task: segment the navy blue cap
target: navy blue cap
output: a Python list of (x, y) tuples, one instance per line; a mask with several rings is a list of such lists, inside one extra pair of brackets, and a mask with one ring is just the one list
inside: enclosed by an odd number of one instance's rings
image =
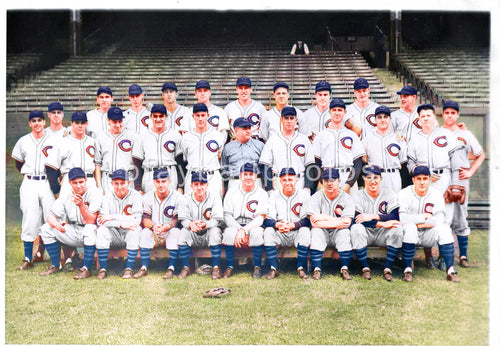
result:
[(143, 92), (142, 88), (139, 85), (135, 84), (131, 84), (128, 90), (128, 94), (131, 95), (139, 95), (143, 93)]
[(402, 86), (404, 87), (396, 93), (399, 95), (416, 95), (418, 91), (413, 86), (407, 85), (406, 86)]
[(88, 122), (88, 120), (85, 112), (74, 112), (73, 114), (72, 112), (71, 121), (73, 122), (80, 121), (84, 122)]
[(110, 107), (110, 108), (107, 113), (108, 119), (113, 120), (121, 120), (124, 118), (122, 110), (118, 107)]
[(207, 106), (203, 103), (197, 103), (193, 105), (193, 113), (202, 112), (208, 112), (208, 110)]
[(236, 86), (246, 85), (246, 86), (250, 87), (252, 86), (250, 78), (246, 77), (241, 77), (237, 79)]
[(426, 175), (431, 176), (429, 168), (427, 166), (423, 166), (419, 165), (420, 166), (415, 166), (412, 171), (412, 176), (414, 177), (420, 175)]
[(112, 96), (112, 92), (110, 88), (107, 86), (103, 86), (99, 88), (97, 92), (97, 96), (98, 96), (102, 93), (104, 93), (108, 94)]
[(68, 178), (70, 181), (79, 178), (86, 178), (86, 175), (82, 168), (78, 167), (73, 167), (75, 168), (71, 168), (68, 173)]
[(280, 177), (282, 177), (284, 175), (296, 175), (296, 173), (294, 169), (292, 168), (283, 168), (280, 173), (279, 176)]
[(155, 170), (154, 169), (153, 176), (153, 180), (164, 179), (169, 178), (169, 173), (167, 169), (163, 168)]
[(177, 92), (178, 90), (176, 84), (171, 82), (167, 82), (163, 84), (162, 88), (162, 92), (168, 89), (172, 89), (176, 91)]
[(382, 113), (385, 114), (391, 115), (391, 111), (390, 110), (387, 106), (383, 105), (380, 105), (382, 106), (377, 107), (374, 114), (377, 115)]
[(207, 183), (208, 181), (208, 179), (206, 173), (202, 172), (192, 172), (191, 177), (191, 181), (192, 183), (195, 182)]
[(335, 107), (338, 107), (346, 109), (346, 107), (344, 101), (341, 99), (333, 99), (330, 103), (329, 108), (331, 109)]
[(287, 106), (288, 107), (284, 107), (281, 112), (281, 116), (297, 116), (296, 108)]
[(119, 169), (117, 170), (116, 170), (112, 173), (111, 180), (120, 179), (124, 180), (128, 180), (127, 172), (123, 169)]
[(446, 101), (445, 101), (443, 106), (443, 110), (447, 109), (445, 108), (450, 108), (455, 109), (458, 113), (459, 111), (459, 104), (457, 102), (450, 100)]
[(247, 119), (243, 117), (239, 117), (234, 121), (233, 126), (234, 128), (238, 127), (243, 128), (248, 128), (252, 127), (251, 123)]
[(338, 169), (334, 168), (326, 168), (323, 172), (321, 179), (339, 179), (339, 173)]
[(354, 83), (354, 90), (363, 89), (369, 88), (369, 84), (367, 80), (363, 78), (358, 78)]
[(422, 104), (417, 107), (417, 113), (421, 113), (419, 112), (423, 109), (432, 109), (434, 111), (435, 109), (433, 105), (429, 104)]
[(247, 172), (251, 172), (256, 173), (258, 172), (257, 165), (253, 164), (255, 163), (248, 162), (243, 165), (242, 165), (240, 169), (240, 173)]
[(276, 82), (278, 83), (274, 84), (273, 88), (273, 92), (277, 90), (279, 88), (287, 88), (285, 89), (289, 90), (289, 85), (287, 83), (283, 82)]
[(210, 89), (210, 85), (208, 81), (204, 80), (200, 80), (196, 83), (195, 87), (195, 91), (197, 89), (205, 88), (203, 89)]
[(166, 107), (162, 104), (154, 104), (151, 109), (151, 114), (154, 113), (158, 113), (167, 114)]
[(36, 110), (31, 112), (30, 113), (28, 119), (29, 117), (29, 121), (30, 120), (34, 118), (41, 117), (39, 118), (45, 119), (45, 117), (44, 113), (38, 110)]
[(326, 91), (324, 90), (331, 92), (331, 88), (330, 84), (326, 81), (319, 81), (315, 86), (315, 93), (321, 91)]
[(59, 102), (53, 102), (48, 105), (48, 112), (53, 112), (51, 111), (59, 110), (63, 111), (63, 105)]
[(379, 166), (375, 165), (367, 165), (362, 168), (362, 170), (363, 176), (372, 175), (377, 175), (381, 176), (381, 170)]

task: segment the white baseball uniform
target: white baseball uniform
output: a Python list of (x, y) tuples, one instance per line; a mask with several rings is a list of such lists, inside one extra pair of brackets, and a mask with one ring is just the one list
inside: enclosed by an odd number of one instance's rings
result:
[[(222, 108), (215, 105), (211, 103), (208, 109), (209, 117), (207, 120), (209, 128), (215, 129), (221, 132), (228, 131), (230, 130), (230, 127), (228, 117), (226, 113)], [(183, 118), (181, 125), (180, 130), (186, 132), (195, 130), (195, 124), (194, 119), (191, 111), (191, 115)]]
[(139, 112), (135, 112), (131, 107), (123, 112), (124, 117), (123, 122), (123, 128), (141, 136), (143, 132), (147, 131), (151, 124), (150, 116), (151, 112), (144, 106)]
[[(260, 124), (259, 133), (259, 137), (265, 141), (267, 141), (273, 134), (281, 132), (281, 112), (276, 109), (278, 108), (274, 107), (273, 108), (265, 112), (262, 116)], [(312, 133), (309, 127), (309, 123), (307, 119), (302, 111), (295, 107), (297, 114), (297, 128), (298, 132), (303, 134), (308, 137), (311, 136)]]
[(232, 101), (225, 106), (224, 110), (228, 116), (231, 126), (236, 119), (240, 117), (244, 117), (250, 122), (253, 136), (258, 137), (259, 133), (260, 122), (263, 115), (266, 111), (266, 109), (262, 103), (258, 101), (252, 99), (250, 104), (246, 107), (242, 107), (237, 100)]
[(97, 135), (102, 132), (108, 132), (109, 128), (107, 113), (101, 113), (98, 109), (94, 109), (89, 111), (86, 113), (88, 121), (87, 130), (87, 134), (93, 138), (97, 138)]
[(359, 107), (355, 102), (346, 107), (346, 113), (343, 120), (344, 126), (348, 119), (353, 118), (356, 122), (362, 126), (362, 132), (361, 137), (364, 137), (367, 133), (367, 131), (374, 131), (376, 127), (375, 119), (375, 115), (374, 115), (376, 108), (380, 106), (377, 102), (370, 101), (368, 105), (364, 108)]
[[(394, 130), (396, 134), (402, 137), (407, 141), (409, 141), (415, 133), (421, 130), (421, 127), (419, 121), (419, 116), (417, 112), (417, 107), (415, 107), (414, 111), (410, 114), (401, 109), (399, 109), (391, 113), (391, 125)], [(435, 120), (435, 125), (438, 126), (437, 120)]]
[(173, 129), (177, 131), (181, 131), (182, 130), (181, 126), (185, 118), (186, 119), (192, 118), (192, 114), (193, 114), (192, 110), (187, 107), (177, 104), (177, 106), (174, 112), (172, 114), (167, 108), (166, 121), (166, 128), (169, 129)]
[(312, 133), (317, 134), (323, 130), (329, 127), (331, 120), (331, 116), (329, 112), (329, 108), (327, 107), (326, 111), (320, 112), (317, 106), (313, 106), (305, 111), (304, 115), (307, 120), (309, 124), (309, 128), (311, 129)]

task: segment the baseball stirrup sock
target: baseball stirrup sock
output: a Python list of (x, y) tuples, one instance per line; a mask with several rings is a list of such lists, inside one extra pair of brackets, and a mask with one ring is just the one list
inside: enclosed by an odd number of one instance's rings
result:
[(186, 245), (180, 245), (179, 248), (179, 256), (181, 263), (183, 267), (189, 267), (189, 260), (191, 251), (191, 247)]
[[(84, 246), (84, 252), (83, 261), (83, 265), (87, 267), (89, 271), (90, 269), (91, 271), (92, 264), (93, 262), (96, 249), (96, 246), (94, 245), (92, 246)], [(107, 260), (107, 255), (106, 258)]]
[[(179, 254), (179, 250), (175, 249), (171, 250), (168, 250), (169, 252), (168, 268), (172, 267), (176, 268), (175, 267), (177, 264), (177, 258)], [(189, 257), (188, 258), (189, 260)]]
[(55, 243), (47, 244), (45, 246), (48, 253), (51, 259), (51, 263), (54, 267), (59, 268), (59, 246), (57, 242), (53, 242)]
[(453, 266), (454, 260), (454, 245), (453, 243), (449, 243), (447, 244), (439, 245), (440, 252), (445, 263), (447, 269), (452, 266)]
[(310, 255), (311, 261), (313, 268), (321, 268), (321, 263), (323, 255), (323, 251), (316, 250), (310, 249)]
[(405, 269), (412, 266), (411, 265), (412, 261), (415, 254), (416, 245), (415, 244), (405, 243), (403, 241), (402, 250), (402, 259), (403, 265)]
[(297, 248), (297, 268), (303, 267), (304, 271), (307, 267), (307, 257), (309, 248), (301, 245), (298, 245)]
[(210, 246), (210, 249), (212, 257), (212, 265), (213, 267), (217, 266), (221, 267), (220, 266), (221, 259), (222, 245), (216, 245), (214, 246)]
[(138, 254), (138, 250), (127, 250), (127, 257), (125, 267), (126, 268), (132, 269), (134, 265), (136, 258)]
[(342, 268), (344, 266), (348, 267), (352, 258), (352, 250), (350, 251), (339, 251), (338, 253)]
[(354, 250), (357, 258), (360, 262), (362, 266), (362, 268), (369, 267), (367, 260), (367, 247), (363, 247), (363, 248)]
[(277, 258), (277, 251), (276, 246), (265, 246), (265, 250), (267, 259), (269, 265), (277, 270), (278, 269)]
[(386, 261), (385, 268), (391, 268), (393, 263), (395, 260), (400, 249), (395, 248), (391, 246), (387, 246)]
[(256, 246), (252, 247), (253, 259), (253, 265), (255, 266), (262, 267), (262, 257), (263, 247), (262, 245), (260, 246)]
[(108, 263), (108, 259), (109, 249), (97, 249), (98, 259), (100, 268), (103, 269), (107, 269)]
[(457, 236), (457, 239), (459, 247), (459, 253), (460, 257), (464, 256), (467, 257), (468, 238), (468, 236)]
[(149, 248), (140, 248), (140, 255), (141, 267), (143, 266), (148, 267), (150, 263), (151, 256), (151, 252)]
[(230, 245), (226, 245), (225, 248), (226, 259), (226, 263), (227, 267), (234, 267), (235, 263), (235, 247)]
[(33, 243), (34, 242), (28, 242), (24, 241), (24, 254), (25, 258), (28, 258), (30, 262), (32, 261)]

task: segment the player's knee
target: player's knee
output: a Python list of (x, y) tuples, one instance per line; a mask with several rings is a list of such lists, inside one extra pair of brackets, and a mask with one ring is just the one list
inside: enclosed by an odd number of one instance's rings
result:
[(405, 224), (403, 228), (403, 242), (412, 244), (416, 244), (418, 241), (418, 230), (416, 225), (414, 224)]
[(444, 244), (453, 243), (454, 241), (453, 235), (450, 226), (447, 224), (441, 224), (434, 227), (438, 228), (437, 229), (438, 237), (438, 244)]
[(391, 231), (388, 236), (387, 241), (387, 245), (395, 248), (399, 248), (402, 246), (403, 238), (403, 231), (401, 227), (395, 227), (397, 228), (392, 228)]
[(222, 230), (218, 227), (214, 227), (209, 229), (208, 230), (208, 234), (209, 246), (213, 246), (218, 245), (222, 243)]
[(232, 227), (226, 227), (224, 231), (222, 237), (222, 243), (225, 245), (234, 245), (235, 238), (238, 231), (236, 228)]
[(297, 230), (297, 234), (295, 242), (295, 246), (297, 247), (299, 245), (306, 247), (309, 247), (311, 243), (311, 232), (309, 228), (307, 227), (302, 227)]

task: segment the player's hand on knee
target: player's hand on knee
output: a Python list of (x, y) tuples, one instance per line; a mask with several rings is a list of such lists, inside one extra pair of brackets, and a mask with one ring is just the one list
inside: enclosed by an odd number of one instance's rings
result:
[(120, 223), (120, 227), (126, 229), (128, 229), (132, 231), (138, 228), (140, 226), (137, 223), (128, 221), (123, 221)]

